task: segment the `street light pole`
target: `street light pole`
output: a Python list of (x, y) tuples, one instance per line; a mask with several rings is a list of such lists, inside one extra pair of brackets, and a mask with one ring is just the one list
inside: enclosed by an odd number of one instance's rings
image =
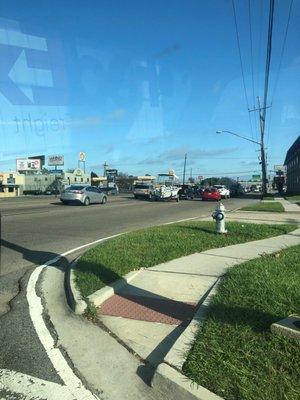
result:
[(187, 154), (185, 154), (184, 163), (183, 178), (183, 186), (185, 184), (185, 180), (186, 168)]
[[(224, 133), (228, 133), (248, 141), (256, 144), (260, 146), (261, 159), (262, 173), (262, 193), (264, 196), (267, 192), (267, 182), (266, 161), (266, 157), (264, 143), (264, 135), (261, 135), (261, 141), (256, 141), (252, 139), (242, 135), (240, 135), (234, 132), (226, 130), (221, 130), (223, 131), (216, 131), (217, 134)], [(261, 118), (260, 120), (261, 124), (263, 122)], [(260, 108), (260, 103), (259, 106)]]
[(259, 145), (261, 145), (261, 142), (259, 142), (247, 137), (236, 133), (231, 131), (226, 130), (222, 130), (220, 131), (216, 131), (217, 134), (226, 133), (228, 133), (243, 139)]

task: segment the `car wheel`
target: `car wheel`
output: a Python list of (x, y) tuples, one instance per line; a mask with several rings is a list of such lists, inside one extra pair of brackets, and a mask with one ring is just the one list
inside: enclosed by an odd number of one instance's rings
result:
[(67, 205), (69, 203), (67, 201), (63, 200), (61, 200), (61, 201), (63, 205)]
[(84, 206), (89, 206), (90, 204), (90, 200), (87, 196), (84, 201)]
[(107, 198), (108, 197), (104, 196), (101, 202), (101, 204), (106, 204), (107, 202)]

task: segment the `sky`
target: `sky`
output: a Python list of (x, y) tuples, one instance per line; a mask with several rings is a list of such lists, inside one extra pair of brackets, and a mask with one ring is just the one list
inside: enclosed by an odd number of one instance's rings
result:
[[(229, 130), (259, 141), (258, 114), (247, 109), (257, 107), (257, 96), (263, 97), (269, 2), (265, 0), (234, 0), (245, 86), (242, 77), (232, 0), (112, 0), (108, 1), (98, 0), (0, 0), (0, 171), (16, 170), (16, 158), (39, 155), (64, 155), (66, 168), (77, 168), (79, 152), (86, 152), (86, 170), (102, 174), (104, 161), (111, 167), (132, 175), (157, 174), (173, 169), (180, 177), (183, 172), (184, 155), (187, 154), (187, 175), (247, 177), (260, 172), (258, 145), (226, 133), (216, 134), (216, 130)], [(300, 0), (293, 0), (286, 41), (283, 47), (291, 0), (275, 0), (274, 24), (270, 79), (266, 129), (266, 141), (269, 174), (276, 164), (282, 164), (287, 150), (299, 135), (300, 109)]]

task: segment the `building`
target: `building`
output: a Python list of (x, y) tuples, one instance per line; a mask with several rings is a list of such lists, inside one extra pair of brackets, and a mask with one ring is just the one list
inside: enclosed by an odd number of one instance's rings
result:
[(0, 197), (13, 197), (28, 194), (41, 194), (49, 191), (60, 190), (69, 185), (82, 183), (85, 184), (90, 184), (90, 174), (87, 174), (82, 170), (78, 168), (73, 170), (69, 170), (68, 172), (50, 173), (43, 173), (39, 172), (31, 173), (7, 172), (0, 172)]
[(73, 170), (68, 170), (68, 172), (64, 172), (62, 177), (62, 181), (67, 187), (67, 185), (78, 184), (82, 183), (85, 184), (90, 184), (91, 182), (91, 178), (90, 174), (85, 173), (82, 169), (78, 168), (77, 168)]
[(30, 194), (36, 193), (37, 194), (46, 192), (48, 189), (54, 182), (56, 178), (54, 175), (48, 174), (37, 173), (33, 174), (27, 174), (15, 172), (2, 172), (0, 175), (0, 197), (12, 197), (19, 196), (25, 194)]
[(1, 172), (0, 175), (0, 197), (14, 197), (23, 194), (24, 179), (24, 175), (14, 172)]
[(287, 152), (285, 160), (284, 165), (286, 165), (286, 178), (287, 192), (289, 193), (300, 194), (300, 135), (289, 149)]

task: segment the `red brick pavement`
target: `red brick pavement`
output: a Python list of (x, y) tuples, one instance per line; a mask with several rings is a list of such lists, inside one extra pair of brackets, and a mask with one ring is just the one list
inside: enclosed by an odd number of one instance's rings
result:
[(178, 325), (186, 321), (187, 322), (192, 318), (196, 310), (196, 304), (186, 303), (181, 302), (170, 299), (131, 295), (126, 294), (122, 295), (118, 295), (114, 295), (104, 302), (98, 310), (98, 314), (120, 317), (151, 322), (158, 322), (166, 324), (173, 324)]

